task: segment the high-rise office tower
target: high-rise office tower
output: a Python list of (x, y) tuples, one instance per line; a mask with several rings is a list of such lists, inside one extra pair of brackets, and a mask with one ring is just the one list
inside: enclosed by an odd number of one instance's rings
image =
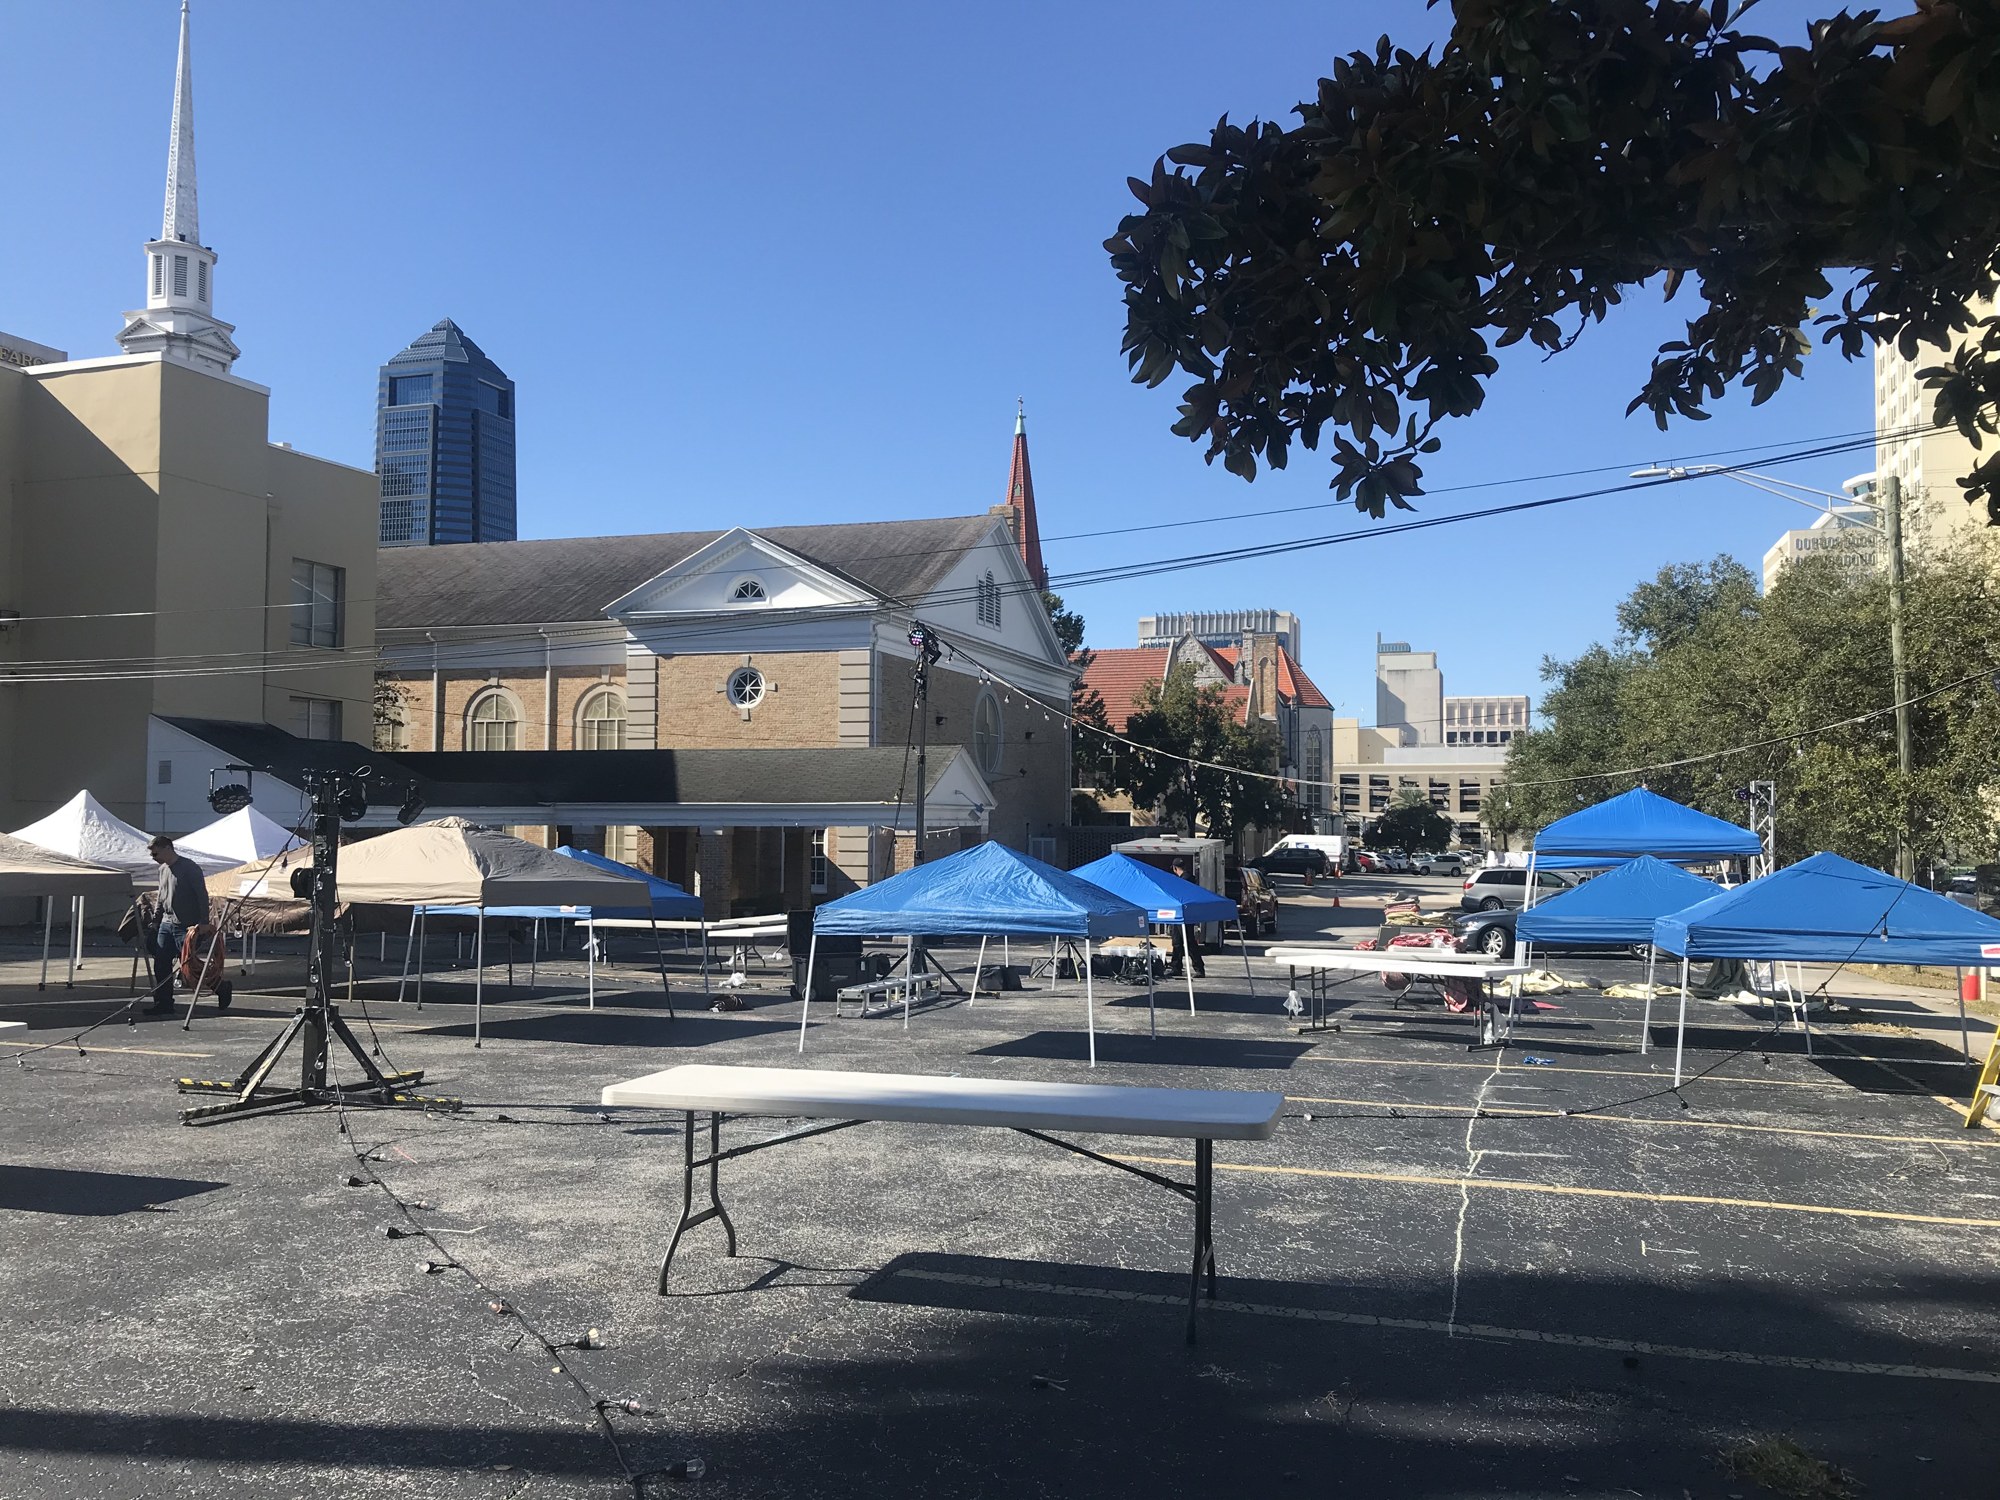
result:
[(381, 489), (381, 544), (421, 545), (514, 540), (517, 533), (514, 382), (449, 319), (444, 319), (381, 367), (378, 391), (377, 466)]

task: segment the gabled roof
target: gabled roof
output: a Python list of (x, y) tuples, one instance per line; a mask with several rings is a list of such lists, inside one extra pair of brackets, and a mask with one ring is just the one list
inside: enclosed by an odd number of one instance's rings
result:
[[(378, 553), (377, 627), (386, 631), (536, 623), (567, 623), (600, 619), (607, 606), (726, 534), (719, 529), (676, 533), (463, 544), (446, 547), (391, 547)], [(987, 541), (997, 523), (991, 515), (755, 529), (756, 535), (885, 599), (916, 599), (938, 585), (965, 554)]]
[(1109, 728), (1123, 734), (1135, 709), (1137, 693), (1147, 682), (1164, 682), (1171, 651), (1164, 646), (1095, 650), (1090, 653), (1092, 660), (1082, 679), (1085, 687), (1097, 691), (1102, 698)]
[(1282, 646), (1279, 653), (1280, 691), (1292, 700), (1297, 707), (1331, 709), (1332, 704)]

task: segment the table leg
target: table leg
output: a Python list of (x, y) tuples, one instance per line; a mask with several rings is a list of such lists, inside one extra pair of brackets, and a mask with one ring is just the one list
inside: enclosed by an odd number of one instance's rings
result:
[[(709, 1150), (705, 1161), (698, 1161), (696, 1154), (697, 1123), (695, 1111), (685, 1111), (685, 1149), (682, 1209), (661, 1264), (658, 1288), (660, 1294), (665, 1296), (669, 1273), (678, 1245), (686, 1231), (712, 1219), (720, 1219), (725, 1229), (727, 1254), (733, 1258), (737, 1253), (735, 1231), (719, 1197), (719, 1140), (720, 1114), (711, 1113), (709, 1119)], [(697, 1212), (693, 1207), (696, 1169), (702, 1165), (707, 1167), (709, 1205)]]
[(1190, 1283), (1186, 1341), (1190, 1344), (1196, 1342), (1197, 1310), (1203, 1291), (1204, 1275), (1206, 1279), (1206, 1297), (1212, 1301), (1216, 1296), (1217, 1277), (1211, 1230), (1212, 1223), (1213, 1141), (1199, 1138), (1195, 1143), (1196, 1151), (1194, 1192), (1195, 1210), (1195, 1231)]

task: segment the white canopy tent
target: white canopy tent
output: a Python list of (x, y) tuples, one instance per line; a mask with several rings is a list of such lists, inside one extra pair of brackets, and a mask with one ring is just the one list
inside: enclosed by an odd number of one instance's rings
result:
[[(130, 894), (131, 882), (127, 872), (68, 857), (15, 837), (0, 834), (0, 897), (45, 897), (43, 948), (39, 989), (46, 989), (55, 899), (66, 896), (78, 900), (91, 895), (122, 897)], [(71, 982), (75, 971), (72, 961)]]
[(308, 841), (251, 806), (246, 806), (177, 840), (177, 848), (205, 868), (208, 860), (224, 861), (221, 869), (270, 859), (289, 850), (305, 848)]
[[(343, 903), (412, 907), (411, 945), (420, 911), (442, 907), (471, 908), (475, 915), (475, 1046), (482, 1045), (485, 918), (491, 908), (540, 906), (645, 907), (651, 895), (644, 881), (587, 865), (518, 838), (459, 818), (445, 818), (395, 831), (341, 848), (336, 881), (336, 898)], [(656, 924), (654, 934), (663, 990), (668, 982)], [(406, 946), (405, 973), (411, 948)]]
[[(47, 850), (91, 865), (121, 871), (128, 877), (123, 892), (105, 892), (129, 897), (135, 887), (149, 886), (157, 879), (158, 867), (148, 854), (149, 835), (113, 815), (85, 789), (52, 814), (13, 833), (13, 837)], [(71, 895), (70, 983), (82, 965), (83, 894)], [(239, 861), (190, 855), (206, 876)]]

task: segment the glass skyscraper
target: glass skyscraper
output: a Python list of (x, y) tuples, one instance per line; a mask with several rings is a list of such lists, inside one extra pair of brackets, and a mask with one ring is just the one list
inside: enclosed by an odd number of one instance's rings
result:
[(429, 545), (516, 539), (515, 383), (447, 318), (417, 339), (380, 369), (376, 458), (381, 493), (380, 540), (383, 545)]

